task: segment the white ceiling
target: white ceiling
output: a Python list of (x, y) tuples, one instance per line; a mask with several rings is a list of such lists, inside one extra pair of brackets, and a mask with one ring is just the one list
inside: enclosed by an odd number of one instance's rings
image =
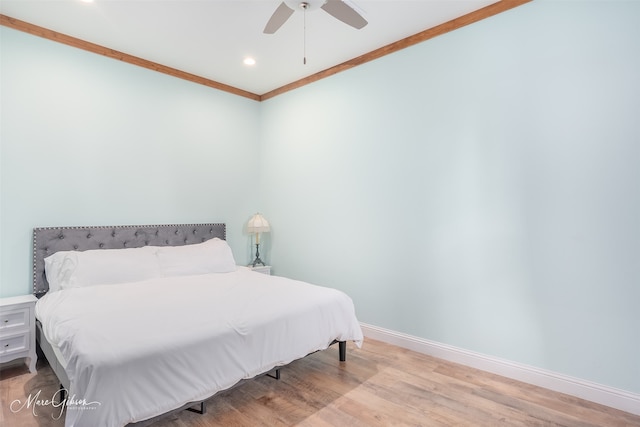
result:
[[(306, 66), (303, 62), (305, 49), (304, 12), (298, 11), (273, 35), (262, 34), (264, 27), (281, 0), (94, 0), (93, 4), (77, 0), (0, 0), (0, 12), (5, 15), (119, 51), (260, 95), (277, 88), (491, 4), (497, 0), (348, 0), (348, 4), (354, 6), (369, 23), (365, 28), (357, 30), (337, 20), (322, 10), (306, 11)], [(244, 65), (242, 60), (247, 56), (254, 57), (257, 63), (251, 67)]]

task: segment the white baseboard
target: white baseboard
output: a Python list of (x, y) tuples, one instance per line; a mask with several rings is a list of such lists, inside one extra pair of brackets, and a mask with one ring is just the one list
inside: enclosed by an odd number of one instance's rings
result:
[(382, 328), (366, 324), (361, 324), (364, 335), (370, 338), (425, 354), (499, 375), (577, 397), (640, 416), (640, 395), (565, 375), (526, 365), (478, 353)]

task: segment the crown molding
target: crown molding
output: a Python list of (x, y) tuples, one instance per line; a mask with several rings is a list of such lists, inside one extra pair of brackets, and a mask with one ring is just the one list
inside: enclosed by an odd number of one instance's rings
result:
[(395, 42), (367, 53), (325, 70), (286, 85), (261, 95), (261, 101), (263, 101), (281, 94), (344, 71), (393, 53), (406, 48), (477, 22), (514, 8), (521, 5), (528, 3), (533, 0), (502, 0), (462, 16)]
[(150, 61), (93, 43), (61, 33), (4, 15), (0, 14), (0, 25), (24, 32), (73, 47), (94, 53), (144, 68), (196, 83), (257, 101), (260, 101), (260, 95), (256, 94), (231, 86), (193, 74), (157, 63)]
[(4, 15), (0, 14), (0, 24), (7, 27), (84, 50), (175, 77), (257, 101), (264, 101), (279, 95), (382, 57), (430, 39), (466, 26), (522, 5), (533, 0), (502, 0), (462, 16), (367, 53), (294, 82), (288, 84), (263, 94), (257, 94), (180, 70), (137, 57), (39, 26)]

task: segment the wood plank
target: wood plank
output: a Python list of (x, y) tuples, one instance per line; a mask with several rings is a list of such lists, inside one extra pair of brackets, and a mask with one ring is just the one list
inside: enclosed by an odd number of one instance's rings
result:
[[(640, 417), (573, 397), (373, 340), (368, 338), (361, 350), (349, 343), (347, 362), (339, 362), (337, 352), (333, 348), (294, 362), (282, 369), (280, 381), (264, 376), (218, 394), (207, 400), (207, 412), (203, 415), (182, 411), (158, 420), (152, 427), (279, 426), (327, 426), (346, 425), (354, 427), (399, 425), (436, 426), (464, 425), (469, 426), (550, 426), (589, 427), (593, 426), (640, 427)], [(39, 426), (62, 427), (63, 420), (52, 420), (52, 408), (38, 408), (37, 419), (29, 411), (16, 413), (9, 412), (7, 402), (25, 397), (42, 389), (41, 398), (49, 398), (57, 389), (54, 375), (46, 362), (39, 360), (37, 373), (31, 375), (26, 366), (3, 371), (0, 375), (0, 419), (3, 425), (23, 427)]]

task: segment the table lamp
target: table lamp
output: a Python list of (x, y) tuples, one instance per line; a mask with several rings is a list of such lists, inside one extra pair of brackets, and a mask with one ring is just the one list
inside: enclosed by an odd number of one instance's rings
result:
[(254, 267), (258, 264), (266, 265), (260, 258), (259, 250), (260, 238), (260, 233), (266, 232), (270, 232), (270, 227), (268, 222), (260, 213), (256, 213), (249, 221), (248, 224), (247, 229), (249, 233), (255, 233), (256, 256), (254, 260), (251, 265)]

